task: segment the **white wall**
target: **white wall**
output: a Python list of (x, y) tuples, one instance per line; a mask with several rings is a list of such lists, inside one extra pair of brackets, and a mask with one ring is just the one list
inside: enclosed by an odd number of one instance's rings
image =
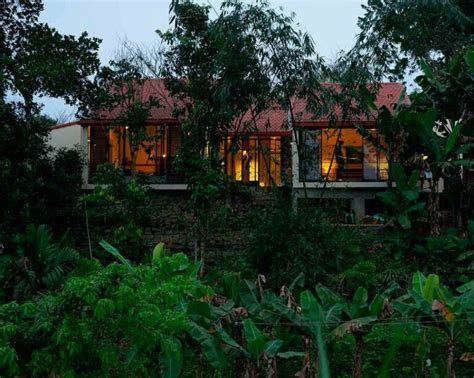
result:
[(49, 144), (55, 148), (60, 148), (64, 147), (69, 148), (73, 148), (81, 144), (81, 131), (82, 127), (79, 125), (72, 125), (60, 128), (51, 130), (50, 135)]

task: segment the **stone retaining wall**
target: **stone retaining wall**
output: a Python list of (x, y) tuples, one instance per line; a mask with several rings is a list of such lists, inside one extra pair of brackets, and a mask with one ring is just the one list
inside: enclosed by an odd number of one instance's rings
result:
[[(184, 252), (190, 255), (194, 252), (193, 223), (193, 218), (187, 206), (189, 192), (183, 191), (151, 191), (150, 222), (148, 226), (144, 228), (144, 238), (151, 247), (160, 242), (165, 244), (166, 249), (175, 252)], [(245, 230), (254, 211), (274, 205), (276, 200), (274, 189), (260, 188), (248, 188), (248, 192), (243, 195), (236, 196), (231, 202), (227, 219), (212, 235), (207, 248), (210, 256), (232, 255), (242, 251), (245, 240)], [(85, 253), (88, 251), (88, 243), (85, 220), (81, 220), (73, 229), (72, 232), (77, 243), (77, 248)], [(100, 235), (91, 234), (92, 240), (101, 237), (106, 238), (107, 230), (100, 230)]]

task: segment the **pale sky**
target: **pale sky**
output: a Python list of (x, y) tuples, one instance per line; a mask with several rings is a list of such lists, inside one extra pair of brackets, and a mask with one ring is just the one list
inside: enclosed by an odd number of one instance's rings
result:
[[(90, 36), (101, 38), (102, 42), (99, 53), (102, 63), (105, 64), (113, 58), (122, 41), (126, 40), (145, 46), (151, 46), (159, 41), (155, 29), (165, 30), (168, 28), (169, 14), (168, 15), (169, 0), (44, 0), (45, 9), (41, 16), (41, 20), (58, 29), (60, 33), (77, 35), (86, 30)], [(318, 53), (330, 61), (335, 57), (338, 51), (351, 49), (359, 29), (356, 24), (357, 18), (363, 14), (361, 4), (367, 1), (360, 0), (269, 0), (276, 7), (281, 7), (288, 12), (294, 12), (302, 30), (308, 32), (314, 39)], [(73, 118), (73, 110), (65, 106), (61, 100), (53, 99), (41, 99), (45, 106), (43, 112), (55, 118), (59, 118), (63, 121), (67, 118)], [(211, 0), (212, 5), (218, 8), (220, 1)], [(203, 4), (210, 1), (203, 0)]]

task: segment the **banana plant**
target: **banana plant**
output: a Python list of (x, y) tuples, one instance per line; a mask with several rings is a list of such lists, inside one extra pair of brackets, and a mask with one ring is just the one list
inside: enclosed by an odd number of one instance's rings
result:
[(411, 229), (413, 220), (425, 214), (424, 213), (425, 203), (419, 200), (420, 190), (418, 185), (420, 177), (419, 171), (413, 171), (409, 177), (406, 173), (404, 168), (399, 162), (393, 162), (390, 167), (391, 177), (396, 185), (388, 190), (377, 194), (377, 196), (384, 204), (389, 218), (387, 223), (401, 226), (404, 229)]
[[(471, 144), (459, 144), (461, 132), (463, 126), (462, 122), (441, 121), (436, 119), (438, 118), (437, 112), (434, 108), (428, 110), (423, 113), (411, 113), (407, 114), (406, 121), (411, 127), (413, 134), (417, 137), (420, 147), (425, 159), (424, 164), (429, 166), (432, 173), (432, 182), (428, 205), (428, 209), (430, 216), (430, 224), (432, 234), (439, 234), (439, 223), (438, 219), (439, 207), (439, 198), (441, 179), (449, 180), (460, 175), (460, 167), (472, 166), (474, 161), (460, 157), (472, 147)], [(447, 133), (441, 134), (435, 131), (444, 124), (450, 125), (445, 127)]]
[(426, 277), (420, 272), (413, 274), (412, 285), (407, 294), (394, 301), (394, 309), (398, 312), (405, 318), (416, 319), (422, 327), (435, 327), (445, 334), (448, 341), (447, 374), (448, 378), (455, 377), (455, 369), (454, 365), (455, 347), (457, 339), (468, 329), (472, 329), (474, 322), (474, 280), (456, 289), (458, 295), (454, 294), (446, 287), (440, 284), (439, 276), (431, 274)]
[[(194, 342), (193, 346), (201, 350), (204, 357), (213, 368), (221, 371), (227, 366), (229, 360), (235, 361), (237, 376), (244, 374), (250, 377), (255, 377), (264, 370), (268, 377), (277, 377), (277, 359), (302, 358), (304, 353), (296, 351), (280, 351), (285, 341), (273, 337), (273, 333), (279, 326), (283, 315), (273, 310), (277, 303), (284, 307), (283, 298), (277, 296), (269, 290), (264, 289), (247, 280), (239, 280), (234, 276), (233, 278), (227, 277), (223, 290), (234, 298), (228, 299), (220, 294), (206, 300), (190, 302), (184, 305), (189, 317), (190, 328), (189, 335)], [(265, 333), (257, 326), (262, 323), (265, 327)]]
[(324, 339), (329, 327), (327, 325), (329, 320), (323, 310), (322, 306), (310, 291), (303, 291), (300, 296), (300, 301), (302, 316), (303, 328), (307, 328), (315, 340), (317, 345), (318, 357), (318, 365), (317, 372), (321, 377), (325, 378), (330, 376), (329, 370), (329, 366)]
[(329, 289), (323, 286), (317, 286), (316, 291), (326, 314), (326, 318), (332, 329), (328, 336), (330, 339), (342, 337), (347, 334), (353, 335), (356, 344), (353, 361), (352, 377), (359, 378), (362, 372), (362, 362), (364, 347), (364, 338), (374, 324), (379, 321), (385, 319), (391, 315), (391, 309), (388, 300), (382, 295), (376, 294), (369, 303), (368, 298), (368, 293), (365, 288), (359, 287), (356, 291), (351, 301), (347, 301), (343, 298)]

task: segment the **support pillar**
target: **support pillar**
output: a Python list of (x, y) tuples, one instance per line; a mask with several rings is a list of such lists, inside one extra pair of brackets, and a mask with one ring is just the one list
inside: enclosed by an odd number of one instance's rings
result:
[(357, 198), (353, 198), (351, 207), (355, 214), (356, 220), (361, 220), (365, 215), (365, 202), (364, 198), (359, 198), (355, 197)]

